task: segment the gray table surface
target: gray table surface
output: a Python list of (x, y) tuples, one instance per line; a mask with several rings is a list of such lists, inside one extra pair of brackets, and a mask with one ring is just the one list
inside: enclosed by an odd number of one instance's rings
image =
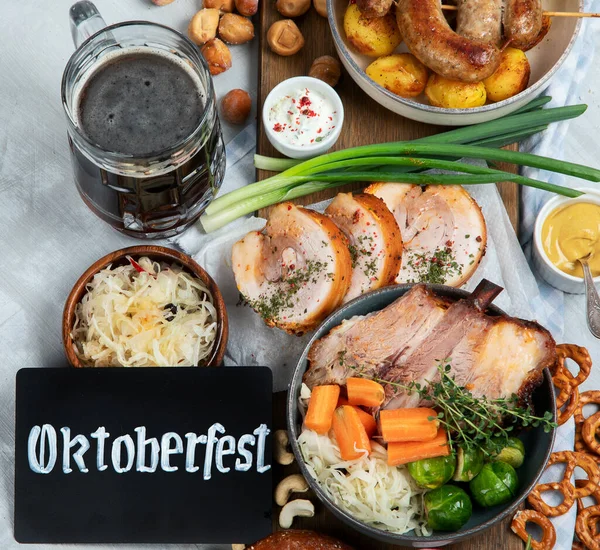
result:
[[(113, 250), (139, 242), (115, 232), (90, 213), (78, 196), (73, 183), (66, 139), (66, 131), (59, 96), (62, 71), (72, 51), (67, 16), (70, 0), (3, 0), (0, 4), (0, 358), (0, 549), (16, 548), (12, 533), (13, 498), (14, 384), (16, 371), (23, 366), (65, 366), (61, 338), (61, 315), (65, 297), (80, 274), (96, 259)], [(201, 7), (201, 0), (178, 0), (169, 6), (157, 8), (147, 0), (95, 0), (108, 23), (131, 19), (144, 19), (166, 24), (184, 32), (194, 12)], [(581, 92), (581, 100), (591, 106), (585, 116), (572, 123), (565, 154), (566, 159), (590, 165), (598, 165), (597, 135), (600, 124), (600, 104), (594, 85), (600, 81), (600, 66), (596, 64), (591, 68)], [(233, 69), (216, 79), (217, 95), (235, 87), (247, 88), (256, 98), (255, 45), (233, 48)], [(586, 386), (600, 388), (600, 375), (594, 373)], [(228, 141), (239, 129), (225, 126), (225, 137)], [(566, 340), (578, 341), (578, 335), (566, 333)], [(578, 315), (582, 312), (567, 312), (567, 315)]]

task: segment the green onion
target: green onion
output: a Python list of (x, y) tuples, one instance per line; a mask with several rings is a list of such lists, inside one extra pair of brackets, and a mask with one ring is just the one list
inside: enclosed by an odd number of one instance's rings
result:
[[(326, 188), (335, 187), (353, 181), (395, 181), (399, 176), (395, 173), (381, 173), (357, 172), (334, 175), (320, 176), (318, 183), (310, 180), (315, 178), (298, 176), (293, 178), (294, 187), (282, 187), (267, 193), (239, 201), (227, 209), (222, 209), (214, 214), (204, 214), (201, 218), (201, 223), (204, 229), (208, 233), (218, 229), (240, 217), (265, 207), (287, 200), (291, 200)], [(494, 183), (506, 180), (505, 173), (499, 172), (502, 174), (464, 175), (407, 174), (403, 179), (406, 183), (422, 185), (436, 184), (441, 185), (463, 185), (489, 183)], [(305, 183), (308, 187), (296, 184)]]
[[(251, 195), (260, 195), (275, 189), (290, 186), (290, 178), (320, 173), (327, 170), (326, 166), (335, 162), (336, 169), (345, 167), (339, 161), (345, 161), (347, 167), (358, 158), (371, 158), (375, 155), (395, 154), (400, 155), (424, 155), (428, 157), (434, 156), (467, 157), (504, 162), (539, 168), (574, 176), (591, 181), (600, 181), (600, 170), (595, 169), (546, 157), (537, 156), (532, 154), (478, 146), (431, 143), (394, 142), (384, 144), (356, 147), (327, 154), (308, 160), (285, 171), (280, 174), (229, 193), (216, 199), (206, 210), (207, 214), (212, 215)], [(425, 167), (424, 159), (410, 159), (407, 165), (421, 169)], [(463, 163), (453, 163), (452, 170), (463, 171)], [(371, 165), (380, 165), (378, 161), (371, 161)], [(544, 185), (541, 181), (539, 188), (544, 189)]]
[(549, 96), (543, 96), (535, 99), (528, 103), (528, 104), (512, 113), (512, 115), (523, 114), (521, 113), (529, 112), (533, 110), (541, 108), (544, 105), (548, 103), (553, 99)]
[[(272, 171), (283, 170), (279, 174), (224, 195), (213, 201), (201, 218), (201, 223), (207, 232), (217, 229), (241, 216), (281, 201), (300, 197), (319, 190), (333, 188), (352, 181), (400, 181), (408, 183), (445, 185), (487, 183), (510, 181), (572, 197), (582, 195), (578, 191), (495, 169), (457, 162), (461, 158), (477, 158), (493, 162), (504, 162), (524, 166), (529, 166), (569, 175), (596, 182), (600, 181), (600, 170), (581, 165), (525, 153), (495, 149), (544, 130), (552, 122), (580, 116), (586, 109), (586, 105), (541, 109), (551, 98), (538, 98), (514, 114), (493, 121), (457, 129), (408, 142), (394, 142), (360, 146), (326, 154), (308, 160), (276, 159), (255, 155), (256, 168)], [(422, 172), (433, 168), (447, 170), (454, 174), (431, 174)]]

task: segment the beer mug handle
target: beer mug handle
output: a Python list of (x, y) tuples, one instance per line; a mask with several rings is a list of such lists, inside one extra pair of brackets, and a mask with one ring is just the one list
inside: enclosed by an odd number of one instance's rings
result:
[(107, 25), (94, 4), (87, 0), (83, 0), (72, 5), (69, 11), (70, 25), (72, 37), (76, 49), (86, 40), (93, 35), (105, 28)]

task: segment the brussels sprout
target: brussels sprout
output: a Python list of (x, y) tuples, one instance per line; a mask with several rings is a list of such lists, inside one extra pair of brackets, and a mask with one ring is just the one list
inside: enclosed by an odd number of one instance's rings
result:
[(479, 449), (468, 449), (466, 450), (459, 446), (457, 453), (457, 463), (453, 478), (454, 481), (465, 482), (471, 481), (482, 469), (484, 462), (483, 452)]
[(472, 503), (467, 493), (459, 487), (451, 485), (444, 485), (436, 489), (427, 492), (424, 497), (425, 508), (428, 526), (435, 530), (450, 531), (455, 531), (459, 529), (468, 521), (471, 516), (472, 510)]
[(523, 463), (525, 455), (525, 451), (524, 446), (521, 440), (515, 437), (510, 437), (506, 438), (500, 437), (496, 437), (491, 439), (487, 450), (494, 460), (507, 463), (516, 468), (520, 467)]
[(524, 443), (519, 439), (515, 437), (509, 437), (506, 445), (495, 458), (495, 460), (510, 464), (514, 468), (518, 468), (523, 464), (525, 455)]
[(410, 474), (417, 484), (421, 487), (429, 489), (434, 489), (441, 486), (452, 478), (456, 465), (456, 458), (452, 455), (425, 459), (408, 463), (407, 467)]
[(489, 507), (505, 503), (515, 496), (518, 484), (518, 478), (515, 470), (509, 463), (495, 461), (490, 463), (486, 463), (479, 474), (469, 483), (470, 490), (473, 497), (477, 503), (484, 507)]

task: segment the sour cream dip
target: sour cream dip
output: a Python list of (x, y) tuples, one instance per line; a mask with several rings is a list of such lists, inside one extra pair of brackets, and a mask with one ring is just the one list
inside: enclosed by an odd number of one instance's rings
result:
[(304, 88), (295, 91), (291, 94), (284, 95), (270, 107), (269, 120), (272, 126), (272, 130), (280, 135), (281, 139), (287, 143), (303, 147), (309, 147), (315, 143), (320, 143), (335, 129), (337, 122), (337, 113), (332, 101), (319, 92)]
[(341, 100), (335, 90), (323, 81), (309, 77), (295, 77), (282, 82), (271, 91), (265, 100), (262, 116), (264, 130), (274, 147), (283, 154), (293, 158), (305, 158), (319, 155), (332, 147), (338, 138), (343, 122), (343, 106)]

